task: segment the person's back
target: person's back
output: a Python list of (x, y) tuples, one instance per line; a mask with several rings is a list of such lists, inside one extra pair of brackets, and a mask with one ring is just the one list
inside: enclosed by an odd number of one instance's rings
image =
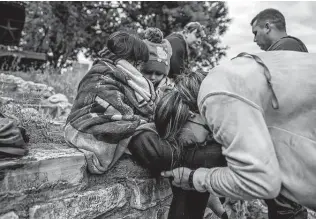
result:
[[(267, 84), (268, 72), (264, 72), (262, 67), (252, 58), (238, 58), (213, 68), (201, 85), (198, 101), (201, 114), (208, 122), (212, 126), (215, 139), (224, 145), (223, 152), (228, 160), (229, 168), (221, 168), (222, 171), (212, 172), (212, 178), (209, 179), (211, 188), (219, 194), (236, 198), (259, 198), (270, 199), (279, 194), (279, 179), (282, 185), (280, 194), (293, 201), (316, 210), (316, 176), (315, 172), (316, 154), (316, 135), (315, 131), (316, 117), (316, 73), (316, 54), (287, 51), (274, 51), (256, 54), (268, 68), (272, 77), (273, 92)], [(245, 155), (247, 153), (247, 163), (244, 163)], [(239, 161), (243, 162), (241, 167)]]
[(170, 66), (169, 77), (174, 79), (176, 76), (181, 74), (188, 66), (188, 49), (184, 38), (182, 34), (176, 33), (172, 33), (166, 37), (166, 40), (168, 40), (172, 48), (172, 54), (170, 62)]

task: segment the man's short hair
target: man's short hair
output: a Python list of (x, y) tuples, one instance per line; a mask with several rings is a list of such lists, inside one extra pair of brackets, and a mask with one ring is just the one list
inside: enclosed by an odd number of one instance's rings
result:
[(286, 24), (285, 19), (283, 15), (280, 11), (277, 10), (272, 8), (267, 8), (269, 9), (266, 9), (257, 14), (252, 20), (250, 24), (252, 26), (257, 20), (257, 25), (260, 25), (258, 26), (263, 27), (266, 21), (268, 21), (275, 25), (277, 29), (282, 31), (286, 31)]
[(198, 22), (191, 22), (187, 24), (184, 27), (184, 32), (186, 32), (190, 33), (194, 31), (195, 30), (197, 30), (196, 33), (198, 35), (202, 37), (202, 38), (206, 37), (205, 32), (205, 27)]

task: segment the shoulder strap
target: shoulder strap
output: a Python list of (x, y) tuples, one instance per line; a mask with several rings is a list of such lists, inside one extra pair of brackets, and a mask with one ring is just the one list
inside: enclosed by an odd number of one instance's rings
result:
[(234, 59), (240, 57), (245, 57), (252, 58), (259, 64), (264, 68), (264, 76), (265, 76), (269, 87), (272, 92), (272, 106), (274, 109), (278, 109), (279, 107), (279, 105), (278, 100), (274, 91), (273, 86), (271, 82), (272, 77), (271, 76), (270, 72), (268, 68), (258, 56), (254, 55), (244, 52), (236, 56), (237, 57), (231, 58)]

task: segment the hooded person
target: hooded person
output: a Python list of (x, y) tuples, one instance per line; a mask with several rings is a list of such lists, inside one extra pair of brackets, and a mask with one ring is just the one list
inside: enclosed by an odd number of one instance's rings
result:
[(143, 76), (132, 64), (148, 60), (149, 54), (147, 47), (143, 41), (137, 36), (123, 31), (118, 31), (109, 36), (106, 47), (100, 53), (100, 59), (95, 62), (92, 67), (79, 83), (76, 97), (70, 113), (67, 119), (64, 134), (66, 142), (71, 146), (77, 148), (84, 153), (86, 158), (88, 169), (90, 173), (101, 174), (110, 169), (125, 152), (129, 141), (138, 126), (151, 121), (154, 113), (156, 96), (152, 83)]
[(170, 61), (172, 54), (172, 49), (170, 43), (165, 39), (163, 39), (163, 34), (161, 30), (157, 28), (147, 28), (145, 31), (144, 41), (148, 48), (149, 52), (149, 60), (142, 65), (141, 70), (144, 76), (152, 82), (154, 86), (156, 92), (159, 97), (167, 87), (173, 89), (174, 85), (172, 80), (167, 76), (170, 70)]

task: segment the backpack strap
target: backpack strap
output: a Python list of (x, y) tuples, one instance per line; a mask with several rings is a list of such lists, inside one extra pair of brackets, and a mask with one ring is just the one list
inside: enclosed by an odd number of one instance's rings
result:
[(271, 83), (272, 78), (270, 72), (268, 68), (258, 56), (254, 55), (244, 52), (236, 56), (237, 57), (231, 58), (234, 59), (240, 57), (245, 57), (252, 58), (259, 64), (264, 68), (264, 75), (267, 81), (269, 87), (272, 93), (272, 106), (274, 109), (278, 109), (279, 107), (279, 103), (273, 88), (272, 81)]

